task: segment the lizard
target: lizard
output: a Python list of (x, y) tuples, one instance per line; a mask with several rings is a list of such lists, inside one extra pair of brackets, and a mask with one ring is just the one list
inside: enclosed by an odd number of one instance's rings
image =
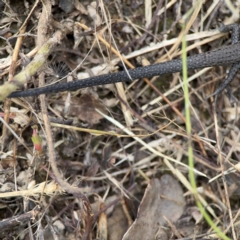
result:
[[(84, 88), (120, 82), (131, 82), (131, 81), (143, 78), (149, 78), (160, 75), (169, 74), (182, 71), (182, 59), (181, 58), (142, 67), (138, 67), (127, 71), (122, 71), (113, 73), (96, 76), (70, 82), (57, 84), (23, 91), (17, 91), (10, 94), (8, 98), (35, 96), (42, 94), (55, 93), (65, 91), (72, 91)], [(220, 32), (227, 32), (232, 31), (232, 45), (224, 46), (218, 49), (203, 53), (187, 57), (187, 69), (190, 70), (199, 69), (207, 67), (232, 65), (227, 76), (223, 82), (211, 96), (217, 97), (225, 88), (231, 96), (231, 92), (228, 86), (235, 76), (240, 68), (240, 43), (239, 39), (240, 27), (238, 24), (223, 25), (223, 23), (220, 28)]]

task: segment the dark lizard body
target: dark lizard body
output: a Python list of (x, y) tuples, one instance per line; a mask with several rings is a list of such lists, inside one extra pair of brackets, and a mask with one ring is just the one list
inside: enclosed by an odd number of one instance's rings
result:
[[(154, 76), (173, 73), (182, 71), (182, 60), (180, 59), (173, 60), (157, 64), (155, 64), (143, 67), (139, 67), (131, 70), (128, 70), (128, 74), (124, 71), (96, 76), (80, 80), (78, 80), (66, 83), (62, 83), (25, 91), (14, 92), (7, 97), (11, 98), (32, 96), (36, 96), (41, 94), (54, 93), (65, 91), (72, 91), (83, 88), (96, 86), (120, 82), (129, 82), (133, 80), (144, 78), (150, 78)], [(214, 94), (218, 94), (222, 91), (235, 76), (240, 66), (240, 50), (239, 35), (239, 26), (235, 25), (225, 26), (233, 31), (232, 42), (234, 43), (231, 45), (222, 47), (218, 49), (204, 53), (198, 54), (187, 58), (187, 66), (188, 70), (199, 69), (207, 67), (218, 66), (224, 66), (233, 64), (232, 68), (227, 78), (224, 82)], [(237, 26), (237, 30), (234, 32), (233, 26), (235, 27)], [(131, 80), (129, 77), (130, 74)]]

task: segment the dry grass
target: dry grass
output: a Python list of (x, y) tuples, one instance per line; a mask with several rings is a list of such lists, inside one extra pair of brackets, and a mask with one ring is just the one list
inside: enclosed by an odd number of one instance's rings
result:
[[(32, 98), (5, 100), (2, 106), (1, 121), (2, 136), (1, 140), (0, 211), (0, 239), (27, 238), (60, 239), (121, 239), (126, 232), (124, 239), (138, 239), (136, 232), (145, 239), (139, 229), (131, 228), (138, 212), (140, 220), (141, 212), (147, 211), (148, 215), (141, 223), (143, 229), (151, 220), (164, 222), (157, 231), (151, 226), (155, 236), (167, 239), (219, 239), (201, 215), (192, 194), (193, 190), (188, 178), (188, 135), (185, 130), (186, 124), (181, 73), (140, 80), (128, 84), (118, 83), (114, 85), (98, 86), (93, 88)], [(0, 5), (1, 10), (0, 21), (1, 64), (0, 64), (2, 84), (11, 86), (11, 80), (21, 81), (17, 84), (30, 88), (128, 69), (169, 60), (181, 56), (181, 38), (185, 33), (188, 45), (187, 52), (191, 55), (214, 49), (230, 42), (228, 35), (215, 30), (219, 20), (227, 24), (239, 21), (239, 5), (235, 3), (215, 1), (200, 2), (199, 8), (187, 19), (186, 32), (181, 30), (181, 24), (185, 19), (194, 1), (178, 1), (174, 0), (164, 6), (164, 1), (155, 2), (147, 1), (143, 3), (136, 1), (125, 2), (113, 1), (93, 3), (85, 2), (63, 5), (64, 1), (51, 5), (50, 1), (39, 1), (21, 4), (16, 1), (4, 2)], [(222, 94), (217, 103), (217, 116), (213, 109), (213, 102), (205, 99), (213, 93), (220, 80), (224, 78), (226, 69), (221, 67), (188, 72), (188, 81), (190, 93), (192, 133), (191, 137), (194, 154), (194, 171), (197, 184), (198, 198), (216, 225), (231, 239), (239, 239), (239, 164), (239, 110), (236, 104), (232, 105), (226, 95)], [(182, 206), (168, 216), (154, 218), (156, 207), (166, 209), (168, 204), (163, 203), (168, 200)], [(176, 190), (160, 180), (168, 173), (177, 180)], [(238, 76), (231, 85), (235, 97), (239, 97)], [(41, 50), (48, 42), (52, 43), (43, 56)], [(63, 77), (63, 69), (69, 69), (68, 75)], [(147, 196), (149, 191), (154, 196), (149, 200)], [(34, 65), (39, 57), (42, 64)], [(174, 196), (175, 192), (180, 192), (179, 196)]]

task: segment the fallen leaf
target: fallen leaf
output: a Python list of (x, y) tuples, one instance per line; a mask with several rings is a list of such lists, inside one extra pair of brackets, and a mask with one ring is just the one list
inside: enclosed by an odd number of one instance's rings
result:
[(182, 214), (185, 203), (183, 195), (183, 191), (179, 183), (171, 176), (166, 174), (160, 179), (152, 179), (148, 185), (145, 192), (144, 196), (139, 206), (137, 218), (125, 234), (122, 240), (132, 240), (136, 239), (153, 240), (161, 227), (167, 225), (166, 218), (172, 222), (176, 222)]
[(108, 232), (109, 240), (123, 239), (122, 238), (127, 229), (127, 220), (122, 208), (120, 204), (116, 206), (113, 212), (109, 218), (108, 219)]
[(104, 113), (106, 113), (106, 110), (102, 103), (93, 96), (94, 95), (89, 94), (85, 94), (78, 98), (72, 98), (71, 100), (73, 104), (71, 104), (71, 109), (70, 114), (76, 116), (81, 120), (90, 124), (91, 125), (97, 124), (100, 120), (100, 119), (104, 118), (94, 109), (97, 109)]

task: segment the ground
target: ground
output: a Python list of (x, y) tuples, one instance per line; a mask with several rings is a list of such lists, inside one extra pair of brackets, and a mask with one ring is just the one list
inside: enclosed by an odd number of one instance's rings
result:
[[(6, 0), (0, 2), (0, 77), (2, 84), (0, 95), (2, 99), (1, 108), (0, 219), (0, 239), (107, 239), (111, 240), (128, 239), (240, 239), (239, 218), (239, 128), (238, 102), (232, 102), (224, 91), (214, 104), (214, 98), (208, 98), (217, 88), (226, 75), (227, 68), (222, 66), (188, 71), (188, 94), (183, 88), (184, 78), (182, 72), (124, 83), (102, 85), (70, 92), (63, 92), (31, 97), (9, 99), (4, 97), (17, 89), (22, 90), (81, 79), (180, 58), (183, 52), (189, 56), (231, 44), (230, 33), (221, 33), (217, 30), (220, 23), (229, 24), (239, 22), (240, 4), (236, 1), (140, 1), (80, 1), (60, 0), (24, 1)], [(230, 85), (235, 98), (239, 99), (239, 74)], [(182, 46), (185, 36), (187, 47)], [(188, 119), (187, 108), (190, 113)]]

